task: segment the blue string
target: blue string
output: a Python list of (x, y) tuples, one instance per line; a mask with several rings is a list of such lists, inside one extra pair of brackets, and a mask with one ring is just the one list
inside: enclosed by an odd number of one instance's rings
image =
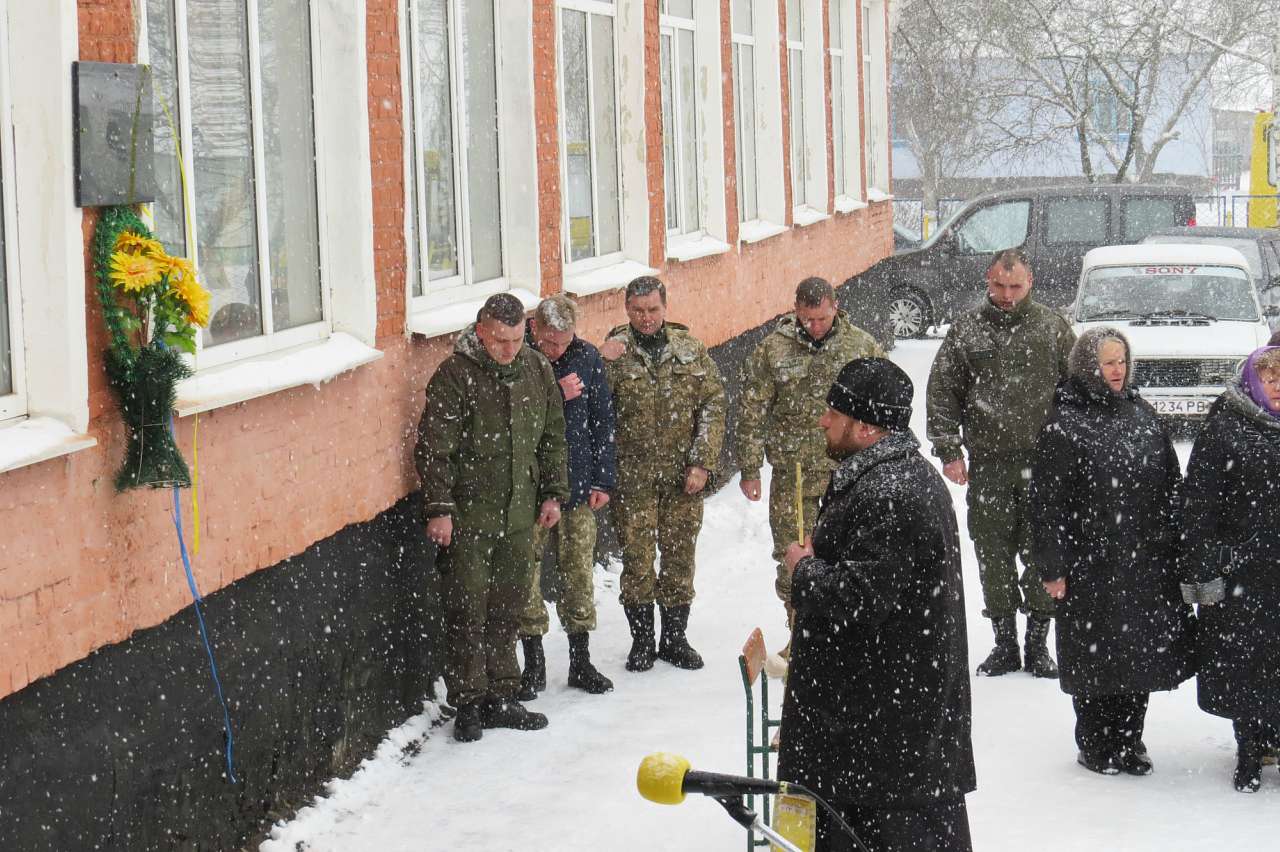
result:
[[(209, 661), (211, 673), (217, 696), (221, 704), (224, 719), (225, 739), (225, 757), (229, 781), (234, 784), (238, 782), (233, 767), (233, 736), (228, 707), (224, 695), (201, 607), (203, 599), (197, 587), (183, 534), (180, 504), (180, 489), (176, 484), (173, 488), (174, 520), (181, 556), (205, 648)], [(173, 418), (170, 414), (170, 431), (173, 432)]]

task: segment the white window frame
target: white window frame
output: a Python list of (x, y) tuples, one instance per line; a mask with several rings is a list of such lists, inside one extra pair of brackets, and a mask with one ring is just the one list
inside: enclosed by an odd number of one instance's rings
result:
[[(707, 130), (701, 111), (695, 101), (694, 114), (695, 157), (693, 163), (685, 163), (682, 155), (686, 144), (681, 118), (685, 106), (678, 74), (680, 65), (678, 32), (691, 32), (694, 42), (694, 62), (696, 79), (702, 51), (697, 41), (697, 25), (695, 20), (661, 12), (659, 19), (659, 39), (670, 38), (671, 48), (668, 54), (670, 68), (662, 69), (670, 75), (671, 85), (670, 95), (673, 124), (673, 151), (676, 221), (667, 220), (665, 224), (668, 237), (687, 235), (701, 235), (703, 231), (703, 216), (706, 204), (699, 153), (696, 149), (702, 145)], [(685, 211), (688, 200), (685, 196), (686, 169), (693, 168), (695, 192), (699, 195), (695, 202), (699, 212), (698, 227), (690, 227), (680, 220)], [(667, 209), (667, 200), (664, 185), (664, 217)], [(664, 145), (667, 129), (664, 121), (663, 131)], [(661, 62), (662, 51), (660, 47), (659, 56)]]
[[(801, 41), (791, 41), (785, 32), (789, 66), (792, 51), (800, 51), (803, 77), (800, 89), (803, 113), (801, 119), (804, 138), (799, 155), (802, 171), (800, 178), (792, 177), (792, 191), (793, 221), (798, 225), (808, 225), (826, 218), (828, 206), (827, 163), (827, 104), (825, 94), (825, 3), (821, 0), (797, 0), (801, 13)], [(803, 189), (803, 199), (797, 198), (796, 187)], [(792, 88), (788, 79), (788, 97)], [(795, 139), (791, 143), (794, 151)]]
[(755, 163), (757, 210), (756, 218), (740, 222), (739, 237), (741, 242), (753, 243), (785, 231), (787, 182), (783, 143), (787, 129), (782, 120), (782, 91), (780, 46), (786, 34), (780, 31), (781, 21), (777, 0), (750, 0), (754, 21), (754, 67), (755, 125), (744, 129), (755, 134)]
[(859, 8), (859, 41), (862, 57), (861, 63), (863, 104), (866, 126), (863, 155), (866, 165), (864, 195), (869, 200), (884, 200), (888, 198), (889, 184), (888, 92), (885, 5), (884, 0), (861, 0)]
[[(829, 48), (832, 64), (833, 175), (839, 176), (837, 165), (843, 165), (845, 178), (844, 187), (835, 180), (836, 211), (848, 212), (861, 206), (856, 202), (864, 197), (862, 170), (861, 114), (861, 106), (858, 43), (858, 0), (829, 0), (830, 6), (840, 5), (842, 12), (840, 19), (840, 46), (836, 48), (834, 38)], [(844, 135), (844, 154), (836, 148), (834, 135), (837, 118), (835, 103), (836, 58), (840, 60), (843, 96), (840, 110)]]
[(8, 15), (0, 15), (0, 185), (4, 250), (6, 312), (8, 316), (8, 336), (10, 348), (11, 392), (0, 395), (0, 422), (26, 417), (27, 409), (25, 355), (22, 315), (22, 286), (19, 278), (15, 193), (15, 178), (11, 105), (9, 32)]

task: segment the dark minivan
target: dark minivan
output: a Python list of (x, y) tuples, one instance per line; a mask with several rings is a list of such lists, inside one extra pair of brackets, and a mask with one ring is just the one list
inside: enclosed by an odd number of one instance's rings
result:
[(981, 196), (968, 203), (917, 250), (890, 255), (860, 275), (857, 283), (870, 291), (888, 295), (888, 321), (897, 337), (921, 336), (930, 325), (941, 324), (977, 304), (985, 289), (985, 272), (994, 251), (1021, 245), (1032, 257), (1036, 300), (1056, 308), (1073, 303), (1085, 252), (1102, 245), (1137, 243), (1153, 232), (1172, 227), (1195, 224), (1195, 206), (1191, 191), (1179, 187), (1117, 184), (1064, 187), (1043, 187), (999, 192)]

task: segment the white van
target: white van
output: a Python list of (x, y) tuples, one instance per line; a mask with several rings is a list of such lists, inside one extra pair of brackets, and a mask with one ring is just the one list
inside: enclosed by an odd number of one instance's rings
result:
[(1094, 248), (1085, 255), (1072, 318), (1078, 333), (1103, 324), (1121, 329), (1129, 339), (1132, 347), (1132, 381), (1160, 415), (1181, 418), (1202, 418), (1250, 353), (1271, 337), (1245, 257), (1236, 249), (1204, 244), (1143, 244)]

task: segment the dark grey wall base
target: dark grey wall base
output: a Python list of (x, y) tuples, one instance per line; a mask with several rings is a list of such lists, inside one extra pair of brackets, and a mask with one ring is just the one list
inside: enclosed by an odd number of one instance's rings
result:
[(419, 710), (441, 666), (435, 580), (414, 499), (408, 497), (369, 523), (352, 525), (294, 557), (215, 593), (205, 600), (205, 616), (232, 716), (238, 784), (226, 782), (222, 713), (214, 692), (194, 610), (190, 607), (158, 627), (140, 632), (0, 701), (0, 849), (15, 850), (235, 849), (259, 838), (272, 821), (290, 815), (333, 776), (349, 774), (391, 729)]

